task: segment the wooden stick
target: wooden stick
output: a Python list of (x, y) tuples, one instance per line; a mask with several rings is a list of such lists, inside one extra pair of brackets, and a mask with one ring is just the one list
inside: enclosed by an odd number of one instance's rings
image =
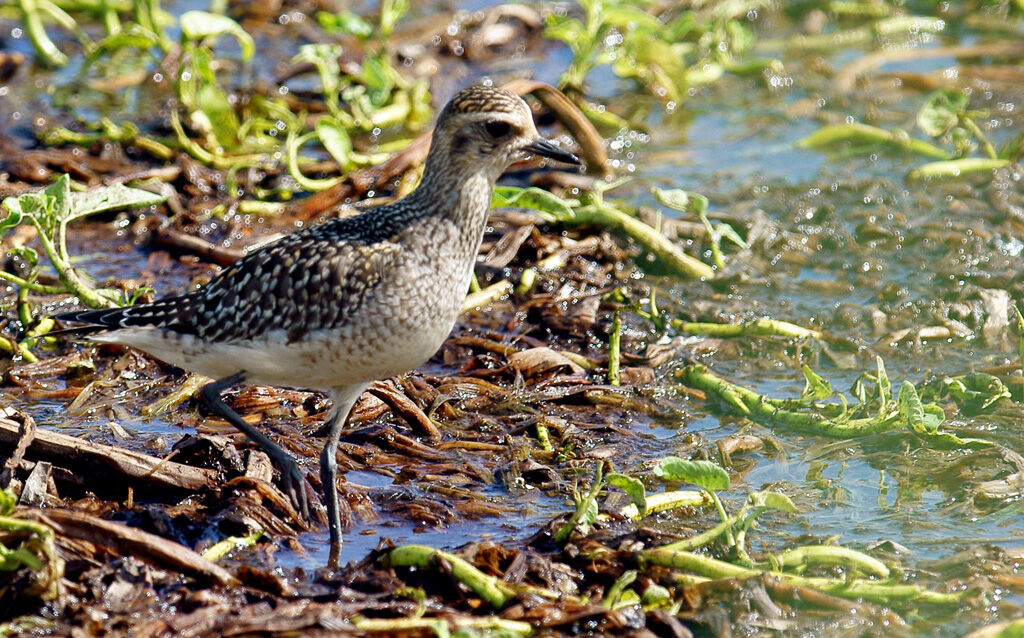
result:
[(237, 585), (237, 579), (225, 569), (207, 560), (189, 548), (159, 536), (115, 522), (106, 520), (78, 511), (55, 508), (43, 510), (19, 507), (15, 511), (16, 516), (35, 520), (52, 527), (57, 535), (84, 540), (111, 549), (119, 555), (139, 557), (158, 567), (173, 570), (222, 585)]
[[(61, 465), (71, 464), (88, 467), (93, 475), (101, 468), (105, 468), (119, 475), (153, 485), (195, 491), (201, 488), (217, 484), (216, 473), (210, 470), (168, 461), (140, 453), (95, 443), (47, 430), (37, 429), (34, 438), (28, 448), (28, 456), (38, 458), (42, 457)], [(10, 409), (0, 410), (0, 448), (14, 448), (21, 438), (21, 424), (10, 418)]]

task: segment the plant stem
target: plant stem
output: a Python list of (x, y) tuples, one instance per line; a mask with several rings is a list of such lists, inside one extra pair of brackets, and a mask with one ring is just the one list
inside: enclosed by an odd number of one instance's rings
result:
[(613, 314), (609, 338), (609, 349), (608, 380), (610, 384), (616, 386), (620, 385), (620, 376), (619, 374), (621, 350), (621, 319), (617, 309)]
[(421, 545), (407, 545), (390, 550), (385, 559), (390, 567), (418, 567), (422, 569), (432, 568), (437, 560), (443, 560), (449, 564), (452, 576), (464, 584), (495, 608), (502, 608), (515, 592), (505, 583), (496, 577), (485, 574), (465, 560), (448, 552)]
[(986, 155), (990, 159), (998, 159), (998, 154), (995, 148), (977, 125), (972, 118), (962, 115), (959, 119), (962, 126), (968, 130), (978, 141)]
[(675, 551), (660, 548), (639, 552), (639, 559), (651, 564), (694, 572), (702, 576), (713, 578), (743, 579), (769, 576), (789, 585), (812, 588), (845, 598), (861, 598), (883, 604), (892, 604), (900, 602), (952, 605), (959, 603), (971, 593), (964, 591), (949, 593), (931, 591), (915, 585), (881, 583), (862, 579), (842, 580), (814, 577), (805, 577), (753, 568), (744, 568), (713, 558), (684, 551)]
[(684, 252), (664, 235), (640, 220), (623, 212), (604, 202), (596, 202), (591, 205), (575, 208), (573, 218), (558, 220), (562, 223), (571, 224), (587, 224), (605, 228), (625, 234), (636, 241), (645, 249), (657, 256), (670, 270), (674, 275), (690, 278), (702, 278), (710, 280), (714, 278), (714, 269)]
[(47, 66), (56, 67), (61, 67), (67, 64), (68, 60), (67, 56), (61, 52), (49, 37), (44, 28), (36, 0), (17, 0), (18, 6), (21, 11), (26, 31), (40, 61)]

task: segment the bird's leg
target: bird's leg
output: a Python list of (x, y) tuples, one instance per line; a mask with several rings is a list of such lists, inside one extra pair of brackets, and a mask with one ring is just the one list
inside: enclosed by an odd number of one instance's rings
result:
[(294, 458), (282, 449), (255, 427), (247, 423), (222, 400), (221, 393), (227, 388), (244, 382), (246, 376), (244, 370), (233, 375), (205, 384), (199, 394), (210, 410), (225, 419), (259, 446), (268, 456), (281, 473), (282, 489), (296, 509), (306, 521), (310, 520), (309, 507), (304, 478)]
[(320, 455), (320, 475), (329, 524), (330, 542), (329, 566), (336, 569), (340, 558), (342, 542), (341, 521), (337, 483), (337, 449), (341, 433), (353, 406), (368, 384), (359, 384), (336, 390), (333, 397), (335, 405), (332, 414), (322, 429), (327, 429), (327, 439)]

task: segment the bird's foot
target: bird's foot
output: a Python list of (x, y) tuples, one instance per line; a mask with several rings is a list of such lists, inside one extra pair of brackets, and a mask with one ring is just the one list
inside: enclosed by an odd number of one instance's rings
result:
[(281, 454), (276, 454), (271, 457), (272, 462), (281, 474), (281, 489), (304, 522), (311, 522), (309, 499), (308, 493), (310, 489), (295, 459), (281, 450)]

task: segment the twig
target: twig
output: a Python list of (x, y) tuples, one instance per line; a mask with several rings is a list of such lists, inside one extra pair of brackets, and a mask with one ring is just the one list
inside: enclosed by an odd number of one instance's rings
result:
[(158, 567), (174, 569), (186, 574), (222, 585), (238, 585), (238, 580), (226, 570), (211, 562), (187, 547), (153, 534), (77, 511), (58, 509), (39, 510), (30, 508), (18, 508), (15, 513), (25, 518), (30, 518), (50, 526), (59, 535), (85, 540), (111, 549), (120, 555), (139, 557), (147, 560)]
[[(216, 484), (216, 475), (213, 471), (168, 461), (140, 453), (99, 444), (47, 430), (37, 430), (34, 439), (28, 447), (33, 457), (43, 457), (65, 465), (71, 463), (87, 467), (89, 472), (95, 474), (99, 468), (107, 468), (124, 477), (150, 484), (192, 491)], [(0, 412), (0, 447), (16, 447), (22, 438), (20, 423), (10, 417), (17, 414), (9, 409)]]

